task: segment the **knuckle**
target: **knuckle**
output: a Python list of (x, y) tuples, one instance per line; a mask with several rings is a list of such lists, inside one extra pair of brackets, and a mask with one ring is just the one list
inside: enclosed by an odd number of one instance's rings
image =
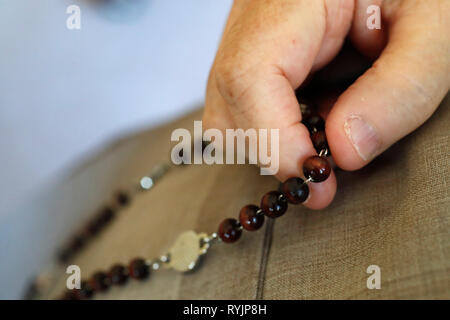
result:
[(236, 59), (231, 60), (227, 59), (218, 62), (215, 69), (215, 84), (219, 93), (220, 93), (227, 103), (233, 106), (239, 103), (239, 102), (251, 86), (251, 76), (254, 65), (244, 61), (239, 61)]

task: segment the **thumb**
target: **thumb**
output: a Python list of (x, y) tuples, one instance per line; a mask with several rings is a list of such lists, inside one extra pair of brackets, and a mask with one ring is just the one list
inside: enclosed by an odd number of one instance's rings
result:
[(416, 2), (416, 8), (408, 8), (407, 12), (402, 8), (395, 14), (396, 20), (390, 22), (389, 36), (390, 40), (379, 58), (369, 70), (341, 95), (328, 116), (326, 131), (333, 157), (337, 165), (346, 170), (355, 170), (361, 168), (394, 143), (414, 130), (429, 118), (450, 88), (450, 35), (445, 31), (450, 29), (450, 2), (428, 1), (426, 2)]
[[(211, 123), (212, 114), (216, 120), (231, 118), (235, 127), (242, 128), (264, 128), (279, 129), (279, 170), (277, 176), (282, 182), (291, 176), (302, 176), (302, 165), (305, 159), (316, 153), (309, 136), (308, 130), (300, 123), (301, 115), (294, 89), (300, 85), (312, 69), (319, 67), (329, 61), (338, 51), (350, 26), (352, 9), (349, 1), (336, 2), (330, 0), (326, 12), (322, 1), (291, 0), (275, 1), (251, 1), (227, 30), (222, 40), (214, 65), (210, 83), (214, 84), (211, 92), (208, 88), (204, 119)], [(330, 177), (322, 183), (314, 183), (310, 185), (310, 196), (305, 205), (311, 208), (318, 209), (327, 206), (333, 198), (336, 188), (335, 176), (332, 172)], [(327, 18), (335, 22), (335, 29), (326, 28), (329, 24)], [(228, 116), (220, 116), (224, 109), (228, 112)]]

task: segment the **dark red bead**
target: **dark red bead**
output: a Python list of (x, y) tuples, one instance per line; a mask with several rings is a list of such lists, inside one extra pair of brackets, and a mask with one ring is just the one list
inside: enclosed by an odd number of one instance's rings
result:
[(325, 129), (325, 121), (316, 113), (312, 115), (302, 120), (302, 121), (308, 129), (311, 132), (320, 131), (324, 131)]
[(101, 272), (96, 272), (91, 278), (89, 282), (89, 283), (94, 290), (98, 292), (104, 291), (108, 289), (110, 285), (110, 282), (108, 277), (106, 273), (99, 271)]
[(247, 205), (240, 210), (239, 219), (240, 223), (244, 229), (248, 230), (249, 231), (254, 231), (260, 229), (264, 222), (264, 216), (262, 212), (257, 212), (260, 210), (258, 206), (252, 205)]
[(81, 281), (80, 285), (80, 289), (75, 290), (71, 290), (69, 291), (73, 291), (75, 301), (76, 300), (90, 299), (93, 295), (94, 293), (94, 289), (91, 285), (91, 284), (86, 281)]
[(68, 262), (70, 258), (72, 253), (70, 249), (71, 248), (64, 248), (59, 251), (57, 255), (58, 260), (62, 263), (66, 263)]
[(112, 267), (109, 272), (109, 278), (111, 283), (115, 285), (121, 285), (125, 283), (128, 279), (128, 273), (126, 268), (122, 265), (117, 264)]
[(311, 156), (304, 161), (303, 166), (303, 172), (306, 178), (310, 178), (312, 182), (321, 182), (327, 179), (331, 172), (331, 167), (328, 161), (325, 157), (317, 156)]
[(302, 203), (307, 199), (309, 194), (309, 190), (308, 186), (304, 181), (304, 180), (298, 177), (293, 177), (288, 179), (283, 183), (281, 187), (281, 191), (287, 199), (289, 203), (294, 204), (298, 204)]
[(122, 191), (118, 191), (116, 195), (116, 199), (118, 204), (123, 207), (124, 206), (128, 205), (130, 201), (130, 197), (129, 196), (126, 192)]
[(71, 290), (66, 290), (62, 296), (61, 299), (64, 300), (80, 300), (80, 299), (78, 291), (80, 290), (73, 289)]
[(261, 208), (265, 215), (271, 218), (276, 218), (282, 216), (286, 211), (288, 206), (287, 201), (283, 194), (277, 191), (270, 191), (263, 196), (261, 202)]
[(77, 251), (81, 249), (84, 246), (85, 242), (86, 239), (80, 234), (81, 235), (76, 235), (72, 240), (69, 245), (68, 252), (70, 251), (72, 254)]
[(98, 218), (99, 222), (102, 227), (108, 223), (112, 220), (115, 214), (114, 210), (113, 209), (109, 207), (105, 207), (100, 214)]
[(232, 243), (237, 241), (240, 237), (242, 233), (241, 226), (237, 221), (236, 219), (229, 218), (222, 221), (222, 222), (219, 227), (218, 232), (219, 237), (221, 238), (223, 242), (228, 243)]
[(96, 235), (100, 230), (101, 229), (101, 225), (99, 221), (98, 217), (96, 217), (88, 224), (87, 229), (87, 233), (92, 236)]
[(95, 235), (114, 218), (115, 212), (111, 207), (106, 207), (101, 210), (101, 211), (91, 222), (88, 227), (88, 233), (91, 235)]
[(304, 119), (308, 118), (314, 114), (315, 114), (315, 111), (313, 107), (312, 108), (312, 104), (306, 101), (301, 101), (303, 100), (299, 101), (300, 106), (300, 110), (302, 114), (302, 119)]
[(149, 267), (144, 260), (140, 258), (135, 258), (137, 259), (132, 260), (129, 265), (129, 276), (135, 279), (144, 279), (148, 277), (150, 273), (150, 269)]
[(311, 139), (314, 147), (317, 152), (320, 153), (320, 151), (324, 150), (324, 149), (328, 150), (328, 155), (329, 153), (329, 148), (326, 137), (325, 131), (319, 131), (311, 133)]

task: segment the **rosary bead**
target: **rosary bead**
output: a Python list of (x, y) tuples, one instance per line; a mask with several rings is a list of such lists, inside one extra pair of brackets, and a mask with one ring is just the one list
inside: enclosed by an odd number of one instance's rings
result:
[(92, 286), (86, 281), (81, 281), (80, 285), (80, 289), (76, 290), (70, 290), (68, 291), (72, 293), (69, 297), (70, 300), (78, 300), (89, 299), (93, 296), (94, 292), (94, 290)]
[(128, 279), (128, 274), (126, 269), (123, 265), (117, 264), (112, 267), (109, 272), (109, 278), (112, 284), (117, 285), (121, 285), (125, 283)]
[(311, 179), (312, 182), (321, 182), (327, 179), (331, 172), (331, 167), (328, 161), (325, 157), (317, 156), (311, 156), (304, 161), (303, 166), (303, 172), (306, 178)]
[(69, 248), (65, 248), (60, 251), (59, 252), (57, 256), (58, 260), (62, 263), (67, 263), (71, 256), (71, 252)]
[(135, 279), (144, 279), (148, 277), (150, 273), (150, 271), (149, 266), (144, 262), (146, 261), (140, 258), (135, 258), (137, 259), (132, 260), (129, 265), (129, 276)]
[(320, 131), (324, 131), (325, 129), (325, 122), (318, 114), (314, 114), (309, 117), (305, 118), (302, 122), (303, 122), (310, 132)]
[(320, 153), (321, 150), (327, 149), (329, 153), (329, 148), (326, 137), (325, 131), (319, 131), (311, 133), (311, 139), (314, 147), (317, 152)]
[(286, 180), (281, 186), (281, 191), (287, 199), (289, 203), (294, 204), (298, 204), (303, 203), (307, 199), (309, 194), (309, 190), (308, 186), (304, 181), (304, 180), (298, 177), (293, 177)]
[(79, 300), (78, 295), (79, 297), (78, 292), (75, 291), (77, 290), (66, 290), (63, 295), (62, 295), (60, 299), (63, 300)]
[(99, 292), (107, 290), (109, 288), (110, 284), (107, 274), (103, 272), (96, 272), (92, 277), (89, 283), (95, 291)]
[(126, 192), (122, 191), (118, 191), (116, 195), (116, 200), (119, 205), (123, 207), (129, 204), (130, 200), (130, 199), (129, 195)]
[(314, 110), (310, 103), (305, 101), (299, 101), (301, 113), (302, 115), (302, 119), (305, 119), (310, 117), (314, 114)]
[(106, 207), (102, 209), (102, 210), (91, 222), (88, 226), (88, 230), (87, 230), (90, 235), (95, 235), (106, 225), (112, 220), (115, 214), (114, 210), (110, 207)]
[(239, 219), (241, 224), (243, 228), (249, 231), (254, 231), (260, 229), (264, 222), (264, 216), (263, 214), (258, 212), (259, 210), (258, 206), (252, 205), (247, 205), (240, 210)]
[(85, 242), (85, 240), (83, 236), (81, 235), (76, 235), (72, 240), (69, 245), (69, 250), (72, 254), (73, 253), (79, 250), (84, 246)]
[(229, 218), (222, 221), (222, 222), (219, 227), (218, 232), (219, 237), (221, 238), (223, 242), (228, 243), (232, 243), (237, 241), (240, 237), (242, 233), (241, 226), (237, 221), (236, 219)]
[(286, 211), (288, 206), (287, 201), (283, 194), (277, 191), (270, 191), (264, 195), (261, 201), (261, 208), (265, 215), (271, 218), (276, 218), (282, 216)]
[(100, 214), (98, 218), (98, 221), (101, 227), (102, 227), (111, 221), (115, 214), (114, 210), (113, 209), (109, 207), (105, 207)]

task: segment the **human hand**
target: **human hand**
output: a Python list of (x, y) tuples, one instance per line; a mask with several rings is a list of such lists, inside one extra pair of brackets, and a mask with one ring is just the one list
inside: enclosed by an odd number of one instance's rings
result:
[[(326, 119), (326, 134), (333, 158), (337, 166), (345, 170), (355, 170), (364, 166), (394, 143), (414, 130), (429, 118), (450, 88), (450, 0), (417, 1), (413, 0), (340, 0), (256, 0), (235, 0), (208, 81), (203, 124), (204, 128), (276, 128), (280, 129), (279, 171), (277, 177), (282, 181), (291, 176), (300, 176), (303, 160), (316, 153), (311, 141), (309, 132), (301, 122), (301, 114), (295, 91), (309, 75), (320, 69), (334, 59), (347, 35), (358, 50), (376, 61), (357, 81), (341, 94), (335, 103), (322, 114)], [(326, 207), (333, 199), (336, 189), (336, 180), (333, 172), (325, 182), (310, 184), (310, 197), (304, 205), (314, 209)], [(369, 30), (366, 25), (367, 17), (366, 8), (372, 4), (380, 5), (383, 22), (381, 30)]]

